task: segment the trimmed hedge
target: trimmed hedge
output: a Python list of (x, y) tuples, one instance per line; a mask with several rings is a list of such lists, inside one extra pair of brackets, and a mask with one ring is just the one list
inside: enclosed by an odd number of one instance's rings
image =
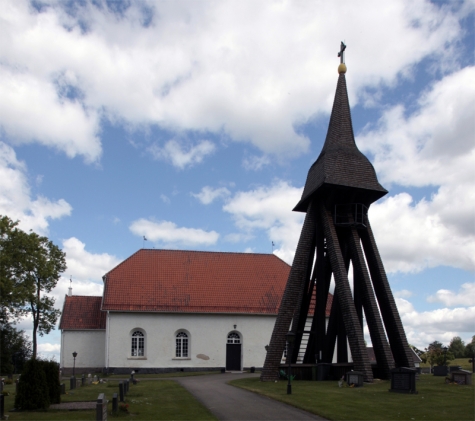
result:
[(47, 409), (50, 404), (47, 379), (45, 374), (43, 362), (35, 359), (31, 359), (26, 363), (19, 380), (17, 393), (15, 397), (15, 408), (23, 410), (30, 410)]
[(59, 365), (54, 361), (50, 361), (44, 360), (40, 362), (43, 367), (46, 377), (48, 387), (49, 397), (50, 404), (55, 404), (60, 403), (61, 389), (59, 377)]

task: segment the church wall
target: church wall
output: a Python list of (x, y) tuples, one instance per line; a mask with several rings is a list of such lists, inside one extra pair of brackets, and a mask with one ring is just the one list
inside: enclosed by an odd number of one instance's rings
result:
[(95, 370), (104, 368), (105, 362), (105, 338), (106, 334), (105, 330), (63, 330), (61, 334), (61, 343), (60, 366), (64, 373), (71, 371), (74, 361), (72, 353), (77, 352), (75, 367), (76, 367), (76, 374), (81, 374), (85, 372), (85, 369)]
[[(276, 316), (237, 315), (215, 314), (114, 313), (110, 312), (107, 323), (109, 331), (105, 366), (111, 368), (194, 368), (198, 369), (215, 368), (224, 368), (226, 363), (226, 349), (227, 337), (230, 332), (237, 332), (241, 338), (242, 348), (241, 367), (262, 367), (265, 359), (265, 346), (269, 342)], [(131, 357), (131, 349), (132, 333), (137, 329), (144, 333), (145, 343), (145, 357)], [(184, 331), (189, 337), (189, 358), (175, 358), (176, 335), (180, 331)]]

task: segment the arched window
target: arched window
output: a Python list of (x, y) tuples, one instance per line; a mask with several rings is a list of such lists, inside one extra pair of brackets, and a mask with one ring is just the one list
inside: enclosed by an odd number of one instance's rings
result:
[(178, 358), (187, 358), (188, 356), (189, 345), (189, 341), (187, 333), (181, 331), (176, 334), (176, 353), (175, 357)]
[(229, 344), (239, 344), (241, 343), (241, 339), (238, 333), (233, 332), (229, 334), (228, 333), (227, 342)]
[(144, 333), (138, 330), (137, 330), (132, 333), (131, 342), (131, 356), (136, 357), (143, 357), (145, 354), (145, 337)]

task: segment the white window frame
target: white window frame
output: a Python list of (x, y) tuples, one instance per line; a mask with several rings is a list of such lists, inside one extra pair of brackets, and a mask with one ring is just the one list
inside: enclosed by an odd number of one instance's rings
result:
[(129, 359), (146, 359), (146, 333), (141, 328), (136, 328), (131, 331), (130, 336), (130, 343), (129, 341), (130, 346), (129, 351), (130, 349), (130, 355)]
[(227, 344), (241, 344), (241, 339), (240, 335), (236, 332), (230, 332), (227, 337)]
[(174, 359), (179, 359), (181, 360), (186, 359), (190, 359), (190, 351), (191, 337), (189, 333), (183, 330), (181, 330), (175, 333), (175, 346)]

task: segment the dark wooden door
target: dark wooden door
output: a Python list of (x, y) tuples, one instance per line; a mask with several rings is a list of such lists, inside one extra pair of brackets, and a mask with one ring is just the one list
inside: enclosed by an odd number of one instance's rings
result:
[(227, 343), (226, 346), (226, 371), (241, 371), (241, 344), (231, 344)]

